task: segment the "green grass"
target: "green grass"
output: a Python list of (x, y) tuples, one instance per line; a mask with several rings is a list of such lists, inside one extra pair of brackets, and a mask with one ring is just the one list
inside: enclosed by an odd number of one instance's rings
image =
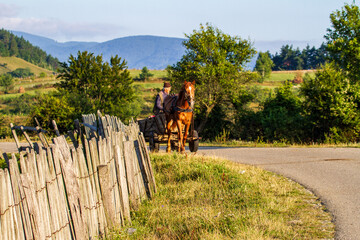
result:
[[(155, 75), (150, 79), (163, 79), (167, 77), (167, 73), (166, 70), (153, 70), (149, 69), (149, 72)], [(131, 77), (136, 78), (138, 78), (140, 73), (141, 73), (141, 70), (133, 69), (129, 69)]]
[[(26, 93), (32, 95), (36, 95), (40, 93), (47, 93), (52, 91), (56, 91), (56, 89), (54, 88), (42, 88), (38, 89), (26, 91)], [(9, 94), (4, 94), (0, 95), (0, 99), (14, 98), (17, 97), (21, 96), (24, 93), (13, 93)]]
[(6, 64), (6, 67), (1, 66), (0, 69), (0, 74), (2, 74), (16, 70), (18, 68), (29, 68), (31, 72), (35, 74), (35, 75), (39, 75), (42, 72), (46, 73), (48, 75), (52, 74), (52, 71), (39, 67), (24, 60), (19, 58), (13, 57), (1, 57), (0, 55), (0, 63), (1, 65)]
[(344, 148), (360, 148), (360, 143), (355, 142), (337, 143), (309, 143), (295, 144), (287, 142), (280, 141), (268, 142), (261, 141), (261, 140), (257, 141), (253, 141), (233, 140), (228, 140), (224, 141), (204, 141), (200, 142), (200, 146), (219, 147), (262, 147), (266, 148), (275, 147), (293, 147), (300, 148), (298, 147), (323, 148), (333, 147)]
[[(108, 239), (329, 239), (334, 238), (334, 227), (331, 217), (317, 198), (298, 184), (283, 177), (254, 167), (242, 165), (219, 159), (175, 154), (152, 154), (151, 158), (156, 180), (158, 192), (151, 200), (144, 201), (138, 211), (132, 212), (132, 224), (112, 231)], [(137, 230), (132, 235), (128, 234), (129, 227)]]

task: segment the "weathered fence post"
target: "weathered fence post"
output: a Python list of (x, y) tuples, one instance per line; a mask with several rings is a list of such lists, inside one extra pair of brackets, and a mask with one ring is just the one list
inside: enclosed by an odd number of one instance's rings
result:
[(55, 144), (59, 147), (61, 154), (62, 152), (62, 157), (60, 157), (60, 161), (64, 178), (68, 200), (69, 205), (72, 218), (73, 222), (75, 235), (77, 240), (86, 239), (88, 235), (85, 225), (82, 213), (84, 212), (80, 198), (80, 192), (79, 185), (77, 181), (76, 176), (73, 169), (73, 165), (69, 148), (64, 137), (61, 136), (54, 139)]
[[(10, 125), (20, 154), (20, 169), (14, 153), (10, 160), (4, 155), (10, 169), (0, 170), (0, 239), (92, 239), (99, 236), (103, 237), (110, 228), (124, 224), (124, 219), (131, 223), (130, 208), (137, 210), (140, 203), (146, 196), (151, 197), (156, 188), (155, 182), (147, 149), (137, 123), (131, 122), (127, 127), (116, 117), (107, 115), (103, 116), (98, 111), (98, 121), (94, 114), (83, 116), (84, 123), (80, 125), (85, 127), (88, 138), (84, 138), (82, 127), (77, 123), (77, 137), (69, 134), (74, 145), (70, 147), (65, 138), (57, 132), (58, 137), (53, 139), (53, 144), (48, 143), (39, 124), (37, 128)], [(15, 128), (22, 131), (30, 146), (23, 153), (16, 135)], [(43, 145), (31, 141), (25, 130), (36, 131)], [(56, 130), (57, 124), (53, 122)]]

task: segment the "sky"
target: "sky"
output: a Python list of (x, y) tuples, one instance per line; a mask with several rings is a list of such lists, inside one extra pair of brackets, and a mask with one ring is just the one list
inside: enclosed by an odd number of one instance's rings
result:
[[(73, 41), (91, 41), (102, 42), (116, 38), (139, 35), (148, 35), (185, 38), (185, 34), (191, 34), (194, 30), (198, 30), (200, 25), (208, 23), (227, 34), (255, 41), (322, 41), (327, 28), (331, 27), (330, 18), (331, 13), (342, 8), (346, 2), (350, 4), (355, 0), (176, 0), (43, 0), (0, 0), (0, 28), (24, 32), (50, 38), (60, 42)], [(354, 1), (358, 5), (360, 0)]]

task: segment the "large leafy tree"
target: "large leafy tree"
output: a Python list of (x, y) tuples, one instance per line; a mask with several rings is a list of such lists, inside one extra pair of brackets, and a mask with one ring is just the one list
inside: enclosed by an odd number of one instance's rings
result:
[(58, 76), (61, 80), (57, 87), (59, 91), (69, 96), (70, 104), (75, 105), (80, 108), (82, 113), (87, 113), (99, 110), (105, 113), (118, 116), (124, 120), (129, 118), (134, 112), (130, 111), (131, 105), (135, 98), (135, 91), (132, 86), (133, 82), (130, 73), (127, 69), (126, 62), (117, 56), (111, 57), (110, 62), (103, 62), (102, 56), (94, 56), (94, 54), (85, 52), (78, 52), (78, 57), (70, 56), (68, 63), (62, 63), (62, 67)]
[(249, 80), (249, 75), (244, 72), (244, 65), (254, 56), (255, 51), (252, 47), (252, 43), (248, 40), (244, 40), (237, 36), (233, 37), (224, 33), (219, 29), (209, 24), (201, 25), (199, 30), (194, 30), (192, 34), (186, 35), (187, 39), (183, 44), (186, 49), (186, 53), (179, 62), (172, 66), (168, 67), (169, 74), (172, 84), (175, 88), (179, 88), (185, 80), (191, 81), (195, 80), (196, 84), (196, 101), (198, 110), (201, 114), (202, 118), (198, 127), (198, 132), (202, 131), (210, 115), (216, 106), (229, 99), (230, 92), (235, 90), (243, 83)]
[(353, 82), (357, 82), (360, 78), (360, 14), (359, 7), (354, 3), (350, 5), (346, 4), (341, 10), (334, 11), (330, 16), (332, 27), (327, 29), (327, 33), (325, 37), (327, 41), (327, 50), (329, 54), (330, 59), (337, 64), (350, 79)]

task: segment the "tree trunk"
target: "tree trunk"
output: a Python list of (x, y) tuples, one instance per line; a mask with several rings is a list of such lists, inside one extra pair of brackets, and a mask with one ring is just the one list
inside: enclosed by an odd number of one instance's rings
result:
[(215, 106), (215, 104), (214, 104), (209, 107), (207, 107), (205, 115), (205, 118), (201, 121), (196, 130), (197, 130), (198, 134), (200, 134), (203, 130), (204, 129), (208, 119), (211, 112)]

